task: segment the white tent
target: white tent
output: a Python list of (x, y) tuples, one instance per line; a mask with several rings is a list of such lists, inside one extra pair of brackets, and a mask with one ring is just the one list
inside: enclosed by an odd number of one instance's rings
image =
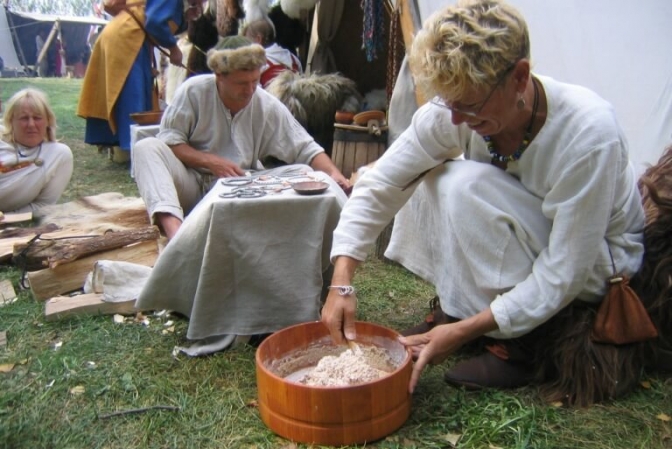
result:
[(35, 37), (41, 29), (50, 32), (47, 41), (47, 46), (56, 33), (60, 33), (67, 45), (66, 49), (69, 65), (86, 46), (89, 31), (92, 26), (103, 26), (107, 24), (106, 20), (94, 17), (83, 17), (52, 15), (11, 11), (3, 5), (0, 9), (0, 56), (3, 60), (5, 69), (24, 73), (33, 68), (38, 56), (36, 52)]
[[(650, 164), (656, 163), (664, 148), (672, 143), (672, 60), (668, 49), (672, 42), (672, 29), (668, 22), (672, 14), (672, 2), (668, 0), (648, 0), (640, 3), (627, 0), (508, 0), (522, 12), (530, 28), (533, 70), (562, 81), (583, 85), (594, 90), (613, 105), (629, 142), (631, 158), (641, 173)], [(417, 23), (425, 19), (434, 11), (450, 3), (445, 1), (427, 0), (408, 0), (408, 6)], [(402, 93), (394, 92), (402, 97)]]
[(0, 56), (3, 60), (3, 64), (6, 69), (21, 69), (22, 65), (19, 61), (13, 42), (13, 41), (4, 6), (0, 10)]

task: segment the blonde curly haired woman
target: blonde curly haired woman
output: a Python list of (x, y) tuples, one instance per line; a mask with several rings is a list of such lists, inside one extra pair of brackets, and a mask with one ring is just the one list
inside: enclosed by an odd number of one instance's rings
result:
[(45, 94), (37, 89), (28, 88), (15, 93), (8, 102), (0, 144), (0, 212), (27, 212), (34, 211), (43, 206), (57, 203), (69, 182), (73, 171), (73, 156), (69, 147), (55, 140), (56, 118)]
[[(379, 233), (418, 189), (425, 195), (422, 203), (411, 201), (415, 222), (409, 226), (428, 236), (422, 247), (410, 245), (423, 239), (393, 239), (385, 254), (434, 283), (440, 302), (428, 321), (403, 333), (401, 342), (411, 348), (416, 360), (409, 389), (414, 391), (425, 366), (441, 362), (463, 346), (483, 342), (483, 353), (449, 368), (444, 377), (448, 383), (468, 388), (513, 388), (536, 383), (544, 385), (551, 399), (582, 405), (619, 396), (635, 387), (641, 366), (635, 345), (616, 346), (594, 343), (590, 337), (596, 307), (605, 295), (605, 281), (615, 270), (632, 277), (642, 262), (644, 216), (634, 168), (628, 159), (627, 143), (610, 104), (586, 88), (564, 83), (532, 72), (528, 28), (522, 15), (509, 4), (496, 0), (462, 0), (430, 16), (415, 38), (408, 58), (417, 85), (431, 100), (416, 111), (410, 126), (358, 182), (335, 230), (331, 256), (335, 266), (332, 287), (321, 316), (336, 343), (354, 337), (355, 291), (350, 288), (356, 269)], [(395, 219), (395, 232), (405, 226)]]

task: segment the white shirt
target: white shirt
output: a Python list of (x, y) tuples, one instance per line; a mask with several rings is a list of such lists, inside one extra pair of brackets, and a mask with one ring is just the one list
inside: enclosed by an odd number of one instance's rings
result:
[[(546, 77), (538, 77), (546, 92), (548, 107), (546, 122), (519, 161), (508, 164), (508, 172), (517, 178), (528, 191), (542, 200), (542, 214), (553, 223), (548, 246), (536, 257), (532, 274), (509, 291), (494, 298), (490, 307), (503, 334), (520, 333), (551, 317), (573, 298), (598, 301), (604, 291), (605, 273), (610, 273), (611, 265), (605, 243), (608, 242), (619, 270), (631, 274), (637, 271), (642, 260), (644, 215), (634, 169), (628, 160), (627, 144), (610, 105), (588, 89), (558, 82)], [(482, 138), (464, 125), (454, 126), (448, 109), (429, 103), (417, 110), (410, 126), (359, 181), (342, 212), (339, 225), (335, 231), (331, 257), (346, 255), (363, 261), (378, 234), (413, 193), (413, 189), (401, 190), (419, 174), (443, 162), (460, 156), (483, 163), (490, 163), (490, 155)]]
[[(287, 163), (299, 163), (309, 165), (313, 158), (324, 151), (295, 119), (288, 110), (279, 100), (258, 86), (249, 104), (233, 116), (219, 98), (214, 75), (209, 74), (188, 78), (177, 90), (172, 102), (164, 112), (158, 137), (168, 145), (186, 143), (198, 150), (217, 154), (233, 161), (243, 168), (257, 168), (257, 161), (272, 156)], [(212, 126), (215, 117), (220, 126)]]

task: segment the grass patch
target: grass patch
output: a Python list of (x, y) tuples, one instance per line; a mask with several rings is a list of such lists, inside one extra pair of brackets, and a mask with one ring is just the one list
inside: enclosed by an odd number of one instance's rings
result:
[[(275, 436), (262, 422), (254, 405), (256, 398), (254, 350), (246, 345), (204, 358), (171, 357), (174, 346), (184, 344), (186, 321), (173, 317), (151, 317), (149, 326), (133, 322), (115, 324), (109, 316), (76, 318), (53, 322), (43, 321), (44, 304), (34, 300), (29, 292), (22, 291), (17, 302), (0, 309), (0, 331), (6, 331), (8, 345), (0, 350), (0, 365), (13, 364), (11, 371), (0, 374), (0, 448), (158, 448), (305, 448)], [(650, 388), (642, 388), (626, 399), (581, 410), (560, 409), (541, 402), (532, 387), (511, 392), (467, 392), (446, 386), (442, 377), (449, 360), (445, 365), (427, 368), (413, 398), (412, 415), (401, 429), (382, 440), (365, 446), (373, 448), (451, 448), (451, 435), (461, 435), (458, 448), (515, 448), (594, 449), (633, 448), (660, 449), (672, 447), (672, 426), (663, 416), (672, 416), (672, 381), (661, 377), (649, 378)], [(14, 91), (31, 84), (48, 92), (58, 118), (60, 138), (72, 148), (75, 155), (75, 173), (63, 201), (113, 190), (137, 197), (137, 190), (126, 165), (118, 165), (83, 143), (84, 121), (75, 115), (81, 81), (64, 79), (3, 79), (0, 83), (0, 97), (4, 104)], [(360, 299), (359, 318), (400, 330), (414, 324), (423, 318), (434, 289), (402, 268), (372, 259), (361, 266), (356, 281)], [(158, 410), (99, 419), (99, 415), (158, 405), (179, 407), (180, 411)], [(11, 266), (0, 266), (0, 279), (10, 279), (18, 291), (19, 272)], [(175, 321), (175, 333), (163, 333), (167, 319)]]

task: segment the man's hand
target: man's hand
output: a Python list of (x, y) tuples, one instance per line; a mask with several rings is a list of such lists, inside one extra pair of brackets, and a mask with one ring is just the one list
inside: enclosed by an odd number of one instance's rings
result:
[(348, 189), (351, 185), (350, 181), (346, 178), (344, 176), (340, 171), (335, 171), (330, 174), (331, 178), (338, 183), (339, 186), (344, 190)]
[(175, 45), (169, 49), (169, 57), (170, 63), (179, 67), (182, 67), (182, 61), (183, 57), (182, 53), (180, 49), (177, 45)]
[(230, 160), (216, 155), (212, 155), (211, 159), (206, 167), (218, 178), (244, 176), (246, 172), (243, 170), (236, 164)]

